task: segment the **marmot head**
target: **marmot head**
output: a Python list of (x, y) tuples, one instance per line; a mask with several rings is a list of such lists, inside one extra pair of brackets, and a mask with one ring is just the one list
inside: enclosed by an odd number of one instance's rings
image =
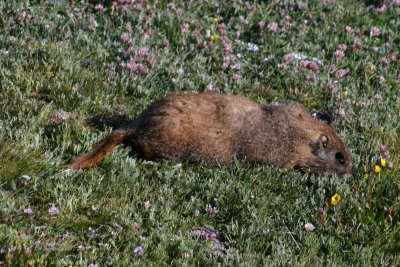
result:
[(319, 173), (336, 173), (341, 175), (346, 174), (350, 174), (353, 172), (352, 161), (346, 146), (343, 141), (335, 131), (330, 126), (321, 123), (322, 125), (320, 133), (318, 137), (310, 143), (308, 145), (309, 155), (300, 161), (297, 168), (303, 171)]

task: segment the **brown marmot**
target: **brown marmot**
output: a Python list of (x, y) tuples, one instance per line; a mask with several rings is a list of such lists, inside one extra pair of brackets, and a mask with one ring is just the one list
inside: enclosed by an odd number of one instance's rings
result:
[(106, 153), (111, 152), (118, 144), (125, 144), (131, 146), (136, 153), (148, 160), (161, 160), (165, 159), (174, 162), (189, 162), (210, 165), (216, 164), (225, 165), (231, 165), (235, 158), (247, 162), (265, 164), (287, 169), (298, 169), (305, 172), (322, 172), (343, 174), (352, 172), (352, 164), (350, 155), (344, 143), (333, 128), (309, 116), (301, 105), (277, 105), (261, 106), (242, 96), (237, 96), (214, 93), (189, 93), (185, 94), (172, 94), (148, 107), (129, 127), (116, 130), (85, 154), (74, 159), (71, 163), (73, 169), (83, 169), (91, 167), (103, 159)]

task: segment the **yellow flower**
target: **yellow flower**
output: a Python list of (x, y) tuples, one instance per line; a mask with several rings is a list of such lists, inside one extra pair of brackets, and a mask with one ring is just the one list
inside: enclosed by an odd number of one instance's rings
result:
[(381, 171), (381, 167), (379, 165), (375, 165), (374, 170), (376, 173), (380, 173)]
[(368, 68), (368, 70), (370, 73), (374, 73), (376, 70), (377, 69), (375, 65), (374, 64), (370, 64)]
[(212, 21), (212, 23), (216, 24), (216, 22), (217, 24), (219, 20), (218, 19), (218, 18), (213, 18)]
[(213, 34), (210, 36), (210, 40), (214, 41), (219, 39), (221, 37), (217, 34)]
[(386, 167), (386, 160), (383, 158), (380, 159), (380, 164), (382, 167)]
[(364, 173), (363, 178), (366, 179), (369, 177), (369, 173)]
[(339, 202), (340, 202), (342, 198), (341, 197), (340, 195), (336, 193), (336, 194), (332, 196), (331, 200), (331, 204), (334, 205), (335, 205)]
[(344, 90), (343, 93), (344, 97), (347, 97), (348, 95), (348, 90)]

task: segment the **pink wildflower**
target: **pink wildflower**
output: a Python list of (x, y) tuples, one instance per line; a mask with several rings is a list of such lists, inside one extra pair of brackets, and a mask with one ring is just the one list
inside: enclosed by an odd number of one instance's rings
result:
[(343, 52), (347, 50), (347, 45), (345, 44), (339, 44), (338, 50), (339, 49), (340, 51), (344, 51)]
[(301, 3), (301, 1), (298, 5), (301, 10), (306, 11), (308, 10), (308, 4), (306, 3)]
[(363, 46), (361, 42), (362, 41), (356, 40), (355, 40), (353, 45), (352, 48), (354, 52), (361, 50), (362, 50)]
[(262, 30), (265, 26), (265, 22), (264, 21), (260, 21), (258, 24), (260, 29)]
[(242, 65), (238, 63), (231, 66), (232, 71), (233, 70), (241, 70), (242, 69)]
[(201, 29), (197, 28), (193, 31), (193, 36), (198, 37), (200, 34), (200, 30)]
[(218, 28), (221, 35), (225, 35), (227, 31), (226, 25), (223, 23), (222, 23), (218, 25)]
[(346, 115), (346, 113), (344, 109), (342, 108), (340, 108), (336, 110), (336, 114), (340, 117), (339, 118), (343, 119)]
[(232, 45), (227, 43), (225, 43), (223, 49), (224, 51), (229, 53), (232, 52)]
[(283, 63), (284, 64), (279, 64), (277, 65), (279, 70), (284, 71), (288, 68), (287, 64)]
[[(387, 164), (387, 168), (391, 170), (393, 169), (393, 163), (390, 161), (388, 161)], [(400, 7), (400, 4), (399, 5)]]
[(189, 30), (190, 25), (187, 23), (186, 23), (181, 26), (181, 30), (182, 34), (186, 34)]
[(105, 10), (103, 5), (101, 4), (99, 4), (95, 6), (95, 10), (98, 12), (103, 13)]
[(146, 66), (140, 63), (140, 64), (137, 65), (137, 72), (140, 73), (145, 73), (146, 71)]
[(142, 9), (142, 5), (140, 3), (136, 3), (135, 5), (134, 3), (133, 10), (136, 12), (140, 12)]
[(379, 102), (382, 98), (383, 97), (379, 94), (377, 94), (374, 96), (374, 100), (377, 102)]
[(149, 49), (146, 47), (140, 47), (137, 51), (137, 56), (140, 58), (144, 58), (149, 56)]
[(377, 13), (379, 14), (383, 14), (387, 9), (387, 6), (384, 4), (383, 6), (377, 9)]
[(270, 32), (275, 33), (276, 33), (278, 28), (278, 24), (276, 22), (272, 22), (272, 23), (268, 25), (268, 28)]
[(59, 212), (58, 207), (57, 209), (54, 205), (50, 207), (48, 211), (50, 215), (54, 215), (52, 216), (59, 214)]
[(110, 70), (110, 71), (114, 72), (116, 67), (115, 64), (111, 63), (109, 64), (107, 64), (107, 66)]
[(283, 60), (286, 62), (284, 63), (289, 63), (293, 61), (295, 58), (293, 54), (286, 54), (283, 58)]
[(345, 56), (343, 51), (342, 50), (338, 50), (334, 52), (334, 57), (339, 60), (340, 60)]
[(384, 153), (387, 152), (387, 149), (385, 145), (380, 145), (378, 148), (378, 149), (380, 153)]
[(387, 67), (390, 63), (390, 60), (389, 59), (385, 57), (381, 57), (379, 60), (381, 64), (383, 67)]
[(115, 1), (113, 1), (111, 7), (112, 11), (117, 10), (118, 10), (118, 3)]
[(130, 42), (131, 44), (132, 40), (129, 34), (130, 33), (123, 33), (120, 37), (121, 41), (129, 44)]
[(206, 86), (206, 91), (207, 91), (211, 92), (215, 90), (213, 84), (211, 83)]
[(207, 215), (210, 217), (215, 217), (215, 216), (218, 212), (219, 211), (218, 208), (214, 207), (213, 207), (209, 204), (207, 204), (206, 207), (205, 212), (206, 210)]
[(166, 49), (167, 48), (171, 45), (170, 44), (169, 40), (165, 38), (163, 41), (163, 45)]
[(347, 25), (344, 29), (344, 33), (347, 35), (353, 33), (353, 31), (352, 27), (348, 26)]
[(90, 17), (89, 20), (88, 25), (88, 29), (92, 31), (96, 29), (95, 28), (99, 27), (98, 26), (98, 25), (96, 21), (93, 17)]
[(389, 56), (389, 60), (394, 61), (398, 60), (397, 59), (398, 53), (396, 52), (392, 52), (394, 53), (390, 53)]
[(145, 33), (145, 38), (147, 38), (147, 39), (152, 37), (154, 33), (154, 30), (151, 28), (149, 28)]
[(138, 230), (142, 227), (141, 226), (139, 223), (133, 223), (132, 226), (133, 229)]
[(363, 30), (359, 29), (358, 29), (356, 30), (355, 31), (355, 35), (359, 37), (363, 35)]
[(376, 37), (380, 35), (380, 29), (376, 27), (372, 27), (370, 32), (370, 36), (372, 37)]
[(132, 52), (128, 49), (124, 51), (123, 54), (124, 57), (129, 57), (131, 53)]
[(388, 50), (392, 49), (391, 48), (391, 44), (387, 42), (384, 44), (384, 48)]
[(203, 46), (204, 42), (205, 41), (201, 39), (197, 39), (197, 40), (196, 44), (198, 48), (201, 48)]
[(335, 72), (337, 68), (335, 64), (332, 64), (330, 67), (330, 73), (334, 73)]
[(18, 19), (20, 24), (23, 24), (26, 18), (27, 14), (27, 12), (25, 11), (23, 11), (19, 14)]
[(232, 64), (233, 63), (236, 61), (236, 57), (234, 55), (230, 54), (227, 54), (229, 55), (223, 57), (223, 61), (222, 68), (224, 70), (229, 68)]
[(144, 203), (144, 207), (147, 211), (149, 209), (151, 205), (150, 202), (151, 201), (145, 201)]
[(338, 88), (335, 84), (330, 83), (330, 84), (327, 85), (327, 89), (328, 93), (332, 95), (336, 93), (339, 89)]
[(319, 73), (319, 69), (318, 65), (314, 62), (312, 61), (304, 60), (300, 62), (300, 68), (304, 70), (308, 69), (313, 71), (313, 72), (317, 74)]
[(343, 78), (344, 77), (349, 74), (349, 69), (341, 69), (337, 71), (336, 76), (338, 80), (339, 78), (339, 80)]
[(241, 77), (239, 74), (233, 74), (232, 79), (236, 81), (240, 81)]

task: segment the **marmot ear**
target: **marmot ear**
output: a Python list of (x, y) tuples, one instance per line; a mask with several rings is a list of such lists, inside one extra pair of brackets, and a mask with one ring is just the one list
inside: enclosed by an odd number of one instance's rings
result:
[(323, 148), (327, 148), (330, 145), (331, 141), (330, 137), (324, 134), (323, 134), (319, 137), (319, 141)]
[(331, 142), (331, 141), (330, 137), (324, 134), (323, 134), (313, 143), (309, 144), (310, 148), (312, 153), (317, 156), (317, 155), (322, 148), (326, 149), (327, 148), (330, 146)]

